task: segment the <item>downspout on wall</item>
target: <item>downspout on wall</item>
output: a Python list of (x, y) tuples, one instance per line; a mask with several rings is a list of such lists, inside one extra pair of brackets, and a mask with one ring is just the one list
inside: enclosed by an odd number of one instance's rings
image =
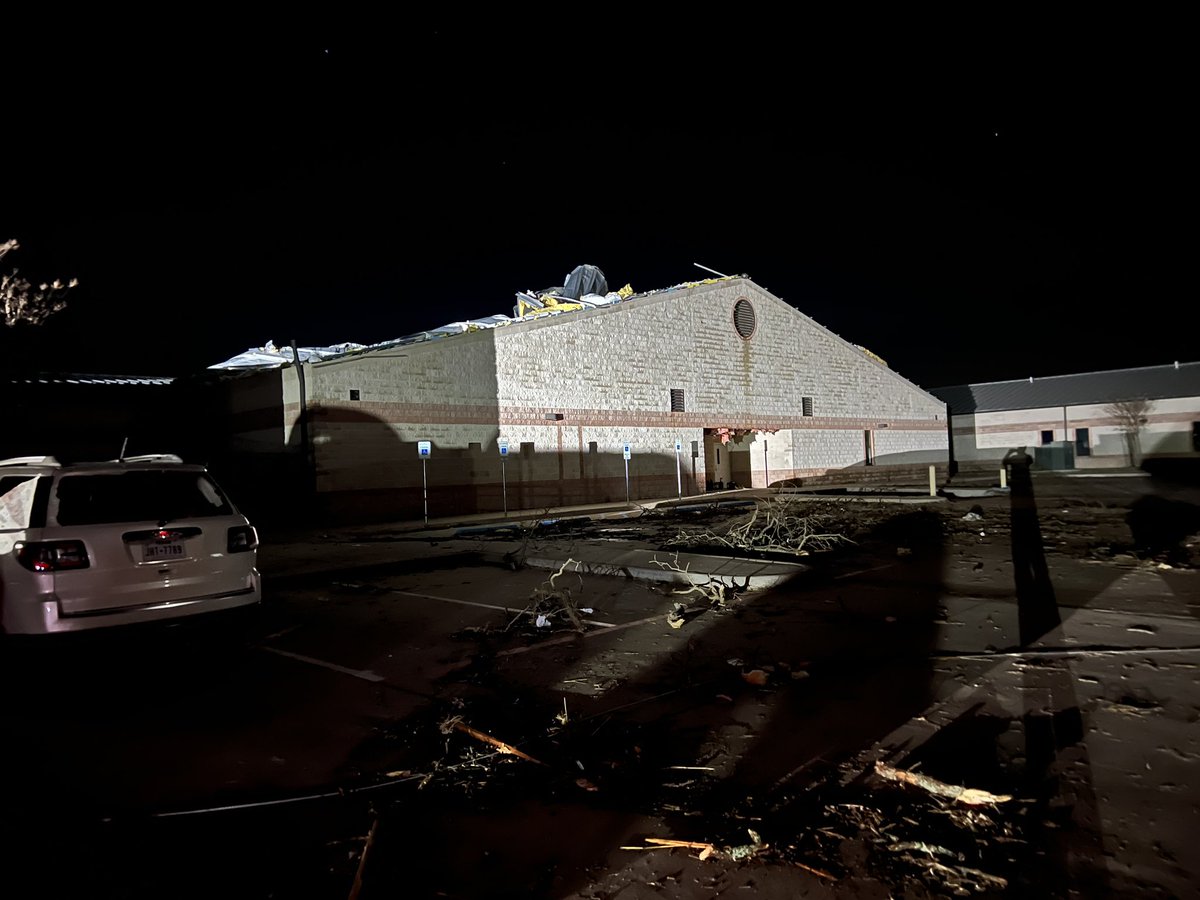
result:
[(298, 423), (300, 427), (301, 450), (303, 455), (306, 478), (306, 492), (311, 496), (315, 489), (315, 469), (313, 451), (309, 425), (309, 413), (307, 403), (306, 381), (304, 365), (299, 358), (296, 339), (292, 339), (291, 346), (293, 357), (292, 365), (296, 370), (300, 407), (298, 417)]

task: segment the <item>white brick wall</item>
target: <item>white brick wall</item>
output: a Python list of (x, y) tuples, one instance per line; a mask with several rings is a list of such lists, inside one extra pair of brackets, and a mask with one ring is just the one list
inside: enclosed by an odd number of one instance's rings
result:
[[(434, 455), (463, 457), (456, 474), (475, 483), (499, 480), (497, 438), (509, 440), (508, 480), (623, 478), (622, 443), (633, 444), (632, 472), (675, 480), (674, 439), (684, 441), (683, 469), (691, 474), (691, 441), (700, 441), (697, 476), (705, 480), (703, 429), (719, 427), (766, 429), (772, 470), (823, 470), (863, 462), (863, 428), (876, 429), (878, 457), (924, 454), (946, 458), (945, 405), (746, 279), (739, 279), (647, 296), (611, 307), (566, 314), (305, 367), (321, 490), (412, 484), (412, 463), (392, 464), (392, 458), (416, 457), (413, 442), (424, 438), (434, 442)], [(752, 302), (758, 326), (751, 340), (742, 340), (733, 329), (733, 307), (740, 297)], [(684, 389), (686, 413), (670, 413), (669, 390)], [(814, 417), (801, 417), (802, 396), (813, 397)], [(750, 464), (762, 472), (760, 445)]]

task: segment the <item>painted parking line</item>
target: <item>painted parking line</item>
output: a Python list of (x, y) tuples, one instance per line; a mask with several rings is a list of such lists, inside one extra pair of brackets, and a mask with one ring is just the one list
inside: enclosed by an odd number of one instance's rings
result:
[(274, 640), (286, 635), (303, 627), (303, 623), (297, 623), (271, 634), (265, 636), (262, 640)]
[(516, 655), (550, 646), (573, 642), (578, 638), (586, 639), (602, 635), (606, 636), (616, 631), (655, 622), (665, 622), (666, 613), (661, 613), (656, 615), (621, 624), (608, 626), (605, 630), (586, 633), (582, 635), (570, 634), (537, 642), (538, 643), (511, 648), (497, 652), (496, 656), (500, 657)]
[[(521, 612), (522, 610), (509, 607), (445, 597), (395, 589), (387, 589), (392, 593), (419, 598), (454, 604), (501, 611), (513, 615)], [(590, 619), (583, 619), (585, 623), (606, 628), (621, 627), (614, 624)]]
[(384, 677), (371, 671), (353, 669), (326, 661), (272, 647), (264, 646), (260, 648), (274, 654), (331, 670), (370, 682), (376, 683), (385, 681)]
[(858, 570), (834, 576), (834, 580), (846, 579), (871, 572), (892, 568), (895, 564), (885, 564), (879, 566)]

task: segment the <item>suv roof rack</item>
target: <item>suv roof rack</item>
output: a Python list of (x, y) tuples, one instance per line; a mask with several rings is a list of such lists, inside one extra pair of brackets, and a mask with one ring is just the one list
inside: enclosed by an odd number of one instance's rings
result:
[(164, 463), (183, 464), (183, 459), (175, 454), (142, 454), (144, 455), (127, 456), (114, 460), (109, 461), (115, 463)]
[(51, 456), (26, 456), (11, 458), (0, 460), (0, 466), (45, 466), (60, 467), (61, 465), (55, 457)]

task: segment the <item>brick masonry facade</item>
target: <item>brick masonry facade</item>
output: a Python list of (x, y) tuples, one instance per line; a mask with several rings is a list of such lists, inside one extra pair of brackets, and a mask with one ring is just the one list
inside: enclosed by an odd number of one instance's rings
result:
[[(765, 484), (855, 465), (946, 461), (948, 440), (944, 404), (747, 279), (737, 278), (652, 294), (599, 309), (575, 312), (304, 366), (317, 492), (337, 511), (368, 516), (420, 513), (422, 473), (415, 442), (428, 439), (434, 447), (426, 465), (431, 515), (501, 507), (506, 485), (509, 509), (625, 498), (624, 443), (631, 444), (630, 497), (671, 496), (677, 489), (676, 439), (684, 493), (702, 492), (709, 481)], [(294, 370), (284, 370), (282, 440), (292, 440), (300, 405)], [(753, 307), (754, 332), (745, 340), (734, 327), (734, 307), (741, 299)], [(737, 439), (721, 446), (710, 430), (733, 429)], [(671, 389), (682, 390), (683, 412), (672, 412)], [(511, 452), (502, 464), (497, 441), (506, 439)]]

